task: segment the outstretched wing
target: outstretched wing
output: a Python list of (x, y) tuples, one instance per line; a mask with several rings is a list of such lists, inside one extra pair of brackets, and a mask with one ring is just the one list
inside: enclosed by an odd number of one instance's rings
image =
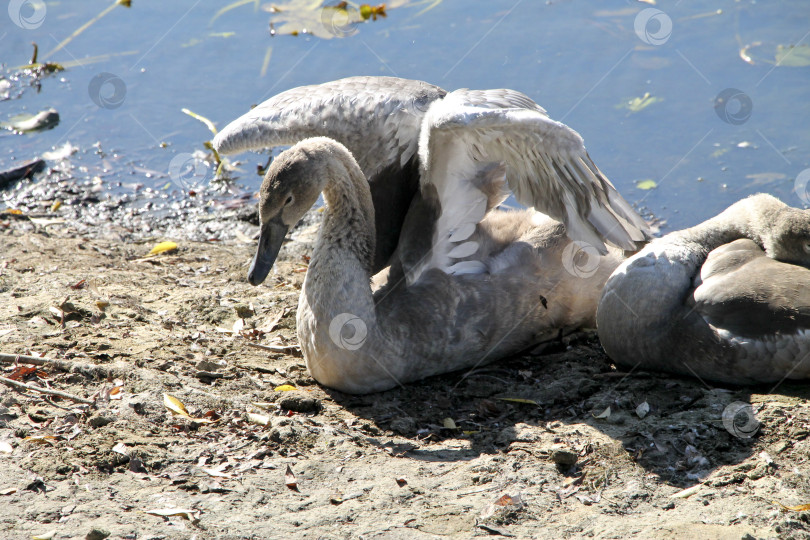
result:
[(293, 144), (308, 137), (327, 136), (339, 141), (351, 151), (369, 179), (390, 165), (403, 166), (416, 154), (421, 122), (431, 103), (445, 96), (446, 92), (440, 88), (424, 82), (390, 77), (351, 77), (321, 84), (294, 88), (276, 95), (230, 123), (215, 136), (213, 143), (218, 152), (227, 154), (252, 149), (258, 149)]
[[(442, 212), (463, 215), (464, 209), (450, 210), (454, 204), (463, 204), (464, 198), (457, 195), (464, 178), (472, 178), (482, 163), (503, 162), (507, 168), (507, 181), (517, 201), (563, 222), (571, 239), (585, 241), (605, 254), (604, 241), (624, 249), (636, 249), (635, 243), (649, 238), (649, 231), (645, 222), (621, 196), (588, 156), (581, 136), (564, 124), (551, 120), (544, 111), (526, 96), (517, 92), (502, 90), (478, 91), (461, 90), (450, 94), (430, 107), (422, 127), (419, 150), (424, 182), (435, 186), (441, 201)], [(497, 98), (486, 102), (487, 95), (493, 95)]]

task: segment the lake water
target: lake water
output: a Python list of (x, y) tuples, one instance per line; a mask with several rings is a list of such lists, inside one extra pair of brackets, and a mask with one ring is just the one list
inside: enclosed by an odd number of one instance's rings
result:
[[(44, 78), (40, 90), (26, 89), (19, 98), (0, 101), (0, 120), (54, 106), (62, 119), (53, 130), (24, 135), (0, 134), (0, 170), (69, 141), (80, 148), (88, 177), (100, 172), (106, 184), (137, 182), (160, 190), (173, 157), (199, 150), (212, 136), (204, 125), (180, 110), (185, 107), (208, 118), (221, 127), (261, 101), (288, 88), (355, 75), (390, 75), (424, 80), (448, 89), (507, 87), (523, 91), (547, 109), (552, 116), (582, 133), (592, 157), (627, 199), (667, 221), (667, 230), (694, 224), (748, 194), (764, 190), (797, 207), (810, 201), (805, 188), (810, 178), (810, 62), (810, 4), (805, 0), (770, 1), (660, 1), (655, 5), (633, 1), (444, 0), (425, 11), (434, 2), (389, 2), (387, 17), (346, 28), (342, 38), (324, 39), (307, 32), (296, 36), (270, 30), (269, 2), (246, 3), (214, 18), (225, 3), (211, 0), (133, 1), (131, 7), (116, 6), (54, 54), (48, 52), (113, 3), (109, 0), (52, 1), (10, 0), (8, 13), (0, 12), (0, 59), (7, 74), (29, 61), (33, 42), (39, 44), (39, 59), (67, 64), (68, 70)], [(251, 190), (259, 186), (254, 165), (266, 162), (266, 156), (245, 154), (241, 183)], [(314, 15), (305, 24), (323, 24)]]

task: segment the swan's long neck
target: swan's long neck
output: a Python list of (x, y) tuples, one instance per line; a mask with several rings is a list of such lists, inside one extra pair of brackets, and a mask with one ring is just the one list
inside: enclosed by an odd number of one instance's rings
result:
[(353, 159), (346, 155), (342, 159), (344, 167), (335, 174), (329, 174), (323, 192), (326, 204), (325, 213), (300, 298), (297, 320), (299, 342), (311, 372), (316, 379), (327, 385), (336, 385), (342, 380), (358, 378), (351, 370), (361, 370), (365, 364), (360, 359), (357, 349), (376, 339), (377, 321), (370, 283), (375, 247), (374, 209), (367, 181)]
[(696, 226), (671, 234), (672, 241), (687, 243), (704, 257), (711, 251), (725, 244), (741, 238), (747, 238), (752, 240), (767, 249), (769, 241), (769, 228), (786, 206), (775, 198), (761, 195), (744, 199), (736, 203), (720, 214)]
[(352, 165), (348, 175), (335, 175), (328, 180), (323, 192), (326, 205), (323, 223), (321, 227), (312, 261), (321, 264), (342, 265), (352, 258), (370, 277), (372, 269), (375, 246), (375, 233), (374, 208), (368, 183), (360, 170)]
[(333, 174), (328, 178), (323, 191), (325, 203), (324, 218), (317, 239), (305, 282), (310, 294), (316, 296), (319, 302), (314, 308), (322, 309), (328, 306), (337, 308), (342, 305), (357, 304), (359, 297), (347, 296), (347, 292), (358, 293), (357, 284), (362, 284), (363, 296), (372, 299), (369, 283), (374, 260), (375, 240), (374, 209), (368, 183), (360, 170), (354, 162), (343, 162), (348, 174)]

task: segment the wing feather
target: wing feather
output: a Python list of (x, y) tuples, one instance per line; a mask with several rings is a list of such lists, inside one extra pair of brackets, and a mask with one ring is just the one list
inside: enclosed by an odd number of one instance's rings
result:
[(430, 104), (447, 94), (443, 89), (424, 82), (388, 77), (352, 77), (321, 84), (293, 88), (272, 97), (229, 124), (215, 136), (213, 143), (218, 152), (228, 154), (248, 150), (290, 145), (309, 137), (328, 136), (344, 144), (354, 155), (367, 177), (371, 177), (391, 164), (405, 165), (416, 153), (421, 122)]
[(446, 161), (451, 160), (454, 167), (469, 170), (475, 166), (462, 164), (464, 158), (473, 162), (502, 162), (506, 164), (508, 185), (518, 201), (563, 222), (572, 238), (585, 241), (605, 253), (604, 241), (624, 249), (636, 249), (635, 242), (649, 238), (649, 231), (645, 222), (621, 196), (588, 155), (582, 137), (571, 128), (550, 118), (526, 96), (513, 91), (499, 101), (510, 107), (497, 107), (480, 105), (470, 98), (470, 90), (459, 93), (454, 92), (432, 105), (424, 122), (420, 142), (420, 159), (426, 170), (424, 181), (440, 183), (454, 180), (453, 176), (432, 174), (433, 170), (447, 170), (449, 166)]

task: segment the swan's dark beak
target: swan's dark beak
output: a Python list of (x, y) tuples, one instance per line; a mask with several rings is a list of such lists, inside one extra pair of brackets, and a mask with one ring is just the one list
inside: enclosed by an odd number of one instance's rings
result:
[(258, 242), (257, 250), (250, 267), (248, 275), (248, 281), (255, 286), (261, 284), (266, 278), (276, 259), (289, 227), (282, 222), (279, 215), (262, 225)]

